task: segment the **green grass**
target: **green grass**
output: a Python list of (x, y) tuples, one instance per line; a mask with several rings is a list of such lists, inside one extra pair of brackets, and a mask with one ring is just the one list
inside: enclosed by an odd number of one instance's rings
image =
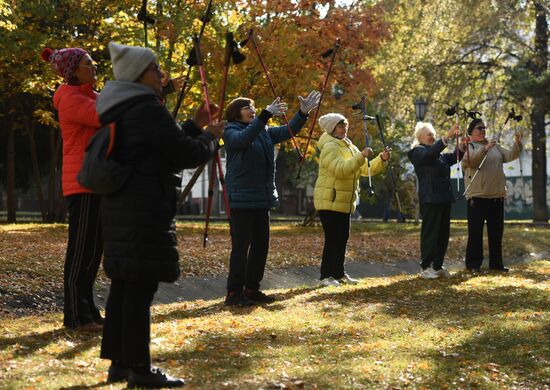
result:
[[(321, 289), (305, 288), (277, 291), (281, 299), (272, 305), (250, 309), (227, 310), (219, 300), (158, 306), (154, 307), (152, 347), (155, 362), (188, 380), (190, 388), (212, 389), (303, 388), (550, 388), (550, 330), (548, 309), (550, 305), (550, 260), (513, 267), (511, 275), (486, 275), (475, 278), (459, 273), (449, 280), (423, 281), (413, 276), (367, 279), (355, 287)], [(107, 363), (98, 358), (100, 337), (78, 335), (61, 328), (62, 273), (67, 234), (67, 225), (21, 224), (0, 224), (0, 388), (30, 389), (87, 388), (109, 388), (105, 383)], [(360, 222), (353, 224), (348, 250), (348, 261), (392, 262), (418, 258), (419, 226), (408, 224)], [(207, 250), (202, 249), (203, 223), (183, 222), (177, 224), (183, 275), (224, 275), (230, 246), (228, 227), (226, 223), (212, 223)], [(295, 223), (274, 223), (268, 267), (275, 268), (299, 265), (319, 265), (322, 248), (322, 230), (319, 225), (304, 228)], [(521, 226), (505, 226), (504, 257), (514, 260), (548, 251), (550, 229)], [(452, 227), (447, 263), (461, 264), (465, 249), (467, 230), (465, 224), (455, 223)], [(98, 284), (108, 282), (101, 271)]]
[[(364, 279), (359, 285), (336, 288), (303, 288), (276, 291), (279, 299), (275, 304), (262, 307), (229, 310), (218, 300), (192, 302), (158, 306), (153, 309), (152, 349), (154, 361), (171, 372), (187, 378), (189, 388), (212, 389), (236, 389), (281, 388), (290, 389), (425, 388), (542, 389), (550, 385), (550, 260), (515, 266), (509, 275), (487, 274), (476, 278), (461, 272), (446, 280), (425, 281), (413, 276)], [(98, 359), (100, 337), (78, 335), (60, 328), (61, 313), (0, 319), (0, 367), (1, 387), (10, 389), (109, 388), (105, 382), (107, 362)], [(125, 385), (109, 387), (118, 390)]]
[[(23, 223), (19, 224), (0, 224), (0, 315), (7, 313), (22, 315), (58, 310), (62, 300), (62, 277), (67, 239), (67, 224), (55, 224)], [(353, 224), (347, 252), (347, 261), (365, 261), (373, 263), (391, 263), (419, 258), (419, 227), (412, 224), (361, 222)], [(227, 275), (229, 254), (231, 249), (228, 223), (214, 223), (210, 225), (209, 242), (206, 249), (202, 248), (204, 224), (195, 222), (182, 222), (177, 225), (182, 276), (204, 276)], [(273, 269), (294, 266), (319, 266), (323, 247), (323, 233), (319, 223), (311, 227), (302, 227), (297, 223), (272, 223), (271, 241), (267, 267)], [(504, 234), (503, 249), (505, 260), (521, 260), (533, 254), (549, 255), (550, 229), (542, 227), (506, 226)], [(451, 236), (445, 264), (463, 265), (468, 230), (465, 224), (454, 223), (451, 229)], [(101, 290), (109, 282), (100, 269), (97, 289)]]

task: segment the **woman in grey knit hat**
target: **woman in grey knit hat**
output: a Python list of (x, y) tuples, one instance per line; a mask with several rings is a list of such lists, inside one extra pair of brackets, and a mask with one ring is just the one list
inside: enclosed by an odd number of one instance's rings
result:
[(202, 128), (209, 123), (204, 109), (193, 121), (187, 121), (180, 127), (168, 111), (160, 97), (162, 75), (154, 53), (146, 48), (125, 46), (110, 42), (109, 47), (115, 80), (108, 82), (97, 100), (97, 110), (102, 124), (115, 123), (117, 135), (111, 158), (122, 164), (133, 167), (133, 173), (122, 188), (114, 193), (105, 195), (102, 202), (102, 211), (104, 246), (104, 270), (112, 282), (107, 302), (101, 356), (112, 361), (107, 382), (128, 380), (128, 387), (153, 388), (182, 386), (185, 381), (170, 376), (151, 366), (149, 345), (150, 331), (150, 307), (159, 282), (174, 282), (179, 276), (179, 259), (174, 219), (176, 208), (176, 180), (174, 174), (184, 168), (195, 167), (210, 160), (217, 147), (224, 124), (210, 125), (203, 133)]

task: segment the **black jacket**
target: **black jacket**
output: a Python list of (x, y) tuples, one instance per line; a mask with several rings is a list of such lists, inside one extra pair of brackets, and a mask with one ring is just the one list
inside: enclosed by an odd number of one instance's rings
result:
[[(438, 140), (432, 145), (420, 144), (408, 152), (408, 157), (414, 166), (415, 172), (418, 178), (419, 186), (419, 200), (421, 204), (428, 203), (451, 203), (455, 201), (451, 185), (450, 176), (450, 167), (457, 162), (456, 153), (441, 153), (446, 147), (442, 140)], [(459, 157), (462, 157), (463, 153), (461, 151)]]
[(133, 174), (121, 190), (104, 196), (102, 200), (102, 217), (104, 248), (104, 268), (109, 278), (133, 281), (154, 281), (173, 282), (179, 277), (179, 260), (174, 218), (176, 210), (177, 184), (174, 174), (184, 168), (195, 167), (209, 160), (218, 145), (212, 133), (203, 133), (190, 121), (185, 123), (183, 130), (174, 120), (163, 104), (150, 88), (135, 83), (109, 82), (98, 99), (98, 112), (102, 123), (116, 122), (116, 137), (112, 157), (120, 163), (135, 166)]

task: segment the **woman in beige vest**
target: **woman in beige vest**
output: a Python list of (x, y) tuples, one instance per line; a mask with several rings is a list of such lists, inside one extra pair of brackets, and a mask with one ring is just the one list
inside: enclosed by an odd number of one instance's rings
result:
[(468, 130), (471, 140), (469, 147), (469, 153), (462, 160), (466, 190), (468, 229), (468, 237), (466, 257), (466, 268), (473, 272), (479, 272), (483, 261), (483, 228), (486, 220), (487, 226), (489, 250), (489, 269), (495, 271), (508, 272), (508, 268), (504, 268), (502, 256), (502, 242), (504, 223), (504, 200), (506, 196), (506, 181), (503, 169), (503, 163), (512, 161), (518, 158), (522, 147), (520, 134), (515, 134), (515, 142), (512, 148), (508, 149), (497, 143), (495, 138), (489, 141), (486, 137), (486, 125), (482, 119), (476, 118), (469, 125)]

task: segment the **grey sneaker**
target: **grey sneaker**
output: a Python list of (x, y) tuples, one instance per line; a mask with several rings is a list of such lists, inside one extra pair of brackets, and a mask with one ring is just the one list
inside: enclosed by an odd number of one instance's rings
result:
[(339, 286), (341, 285), (340, 282), (339, 282), (332, 277), (328, 277), (320, 280), (320, 285), (323, 286)]
[(449, 277), (451, 276), (448, 270), (447, 270), (443, 267), (440, 269), (435, 271), (439, 276), (440, 277)]
[(421, 271), (420, 276), (421, 278), (426, 279), (435, 279), (439, 278), (440, 275), (431, 267), (429, 267)]
[(347, 274), (343, 274), (345, 275), (341, 278), (337, 280), (340, 284), (346, 284), (355, 285), (359, 283), (359, 280), (352, 278)]

